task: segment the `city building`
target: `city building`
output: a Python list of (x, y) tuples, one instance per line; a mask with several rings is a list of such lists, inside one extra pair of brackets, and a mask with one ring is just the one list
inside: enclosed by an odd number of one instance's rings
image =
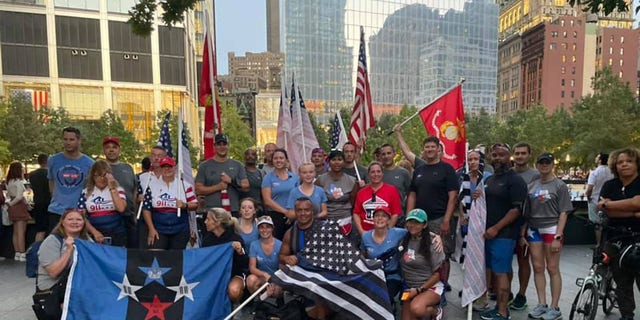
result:
[(283, 54), (270, 52), (256, 53), (246, 52), (244, 56), (236, 56), (234, 52), (228, 52), (229, 74), (232, 84), (232, 91), (236, 92), (243, 91), (253, 91), (257, 92), (266, 89), (275, 89), (277, 90), (281, 88), (281, 71), (283, 67), (284, 59)]
[(607, 67), (611, 69), (613, 75), (618, 76), (624, 83), (628, 83), (631, 89), (635, 91), (637, 87), (638, 53), (640, 29), (601, 28), (597, 31), (595, 58), (595, 69), (598, 70)]
[[(327, 123), (338, 109), (353, 107), (360, 35), (360, 26), (364, 28), (367, 45), (368, 67), (375, 114), (379, 114), (378, 109), (398, 112), (403, 105), (423, 106), (464, 77), (466, 81), (463, 91), (466, 110), (473, 112), (485, 107), (492, 113), (495, 107), (497, 63), (496, 59), (498, 6), (493, 0), (416, 1), (412, 0), (388, 1), (357, 1), (333, 0), (318, 2), (288, 0), (283, 2), (282, 33), (282, 48), (285, 55), (286, 77), (288, 81), (293, 73), (305, 97), (307, 108), (318, 115), (319, 121)], [(446, 55), (451, 52), (455, 58)]]
[[(185, 118), (191, 128), (199, 128), (197, 110), (195, 101), (197, 96), (193, 16), (188, 14), (183, 25), (168, 27), (154, 22), (154, 30), (148, 38), (134, 35), (126, 22), (129, 18), (128, 11), (136, 2), (132, 0), (86, 0), (82, 1), (38, 0), (0, 0), (0, 95), (9, 96), (18, 94), (31, 96), (35, 106), (64, 107), (73, 118), (91, 120), (99, 118), (104, 111), (112, 109), (121, 117), (127, 129), (133, 133), (139, 141), (149, 141), (151, 127), (155, 125), (157, 111), (165, 109), (176, 111), (182, 106), (186, 112)], [(192, 139), (200, 142), (200, 130), (192, 130)]]
[(280, 46), (280, 0), (266, 0), (266, 8), (267, 24), (266, 28), (267, 32), (267, 51), (274, 53), (281, 53)]

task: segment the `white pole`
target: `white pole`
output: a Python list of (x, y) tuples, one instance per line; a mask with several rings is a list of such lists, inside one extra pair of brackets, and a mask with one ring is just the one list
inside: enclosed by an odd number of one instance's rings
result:
[(146, 191), (146, 190), (150, 184), (151, 183), (153, 171), (149, 170), (147, 173), (149, 177), (149, 178), (146, 185), (143, 189), (142, 191), (143, 201), (139, 204), (138, 213), (137, 211), (136, 221), (139, 220), (142, 212), (143, 202), (144, 204), (144, 198)]
[(473, 315), (472, 317), (473, 312), (472, 311), (472, 307), (473, 303), (469, 303), (468, 305), (467, 314), (467, 320), (472, 320)]
[(224, 320), (228, 320), (232, 319), (234, 315), (238, 313), (241, 309), (254, 299), (257, 295), (266, 289), (269, 284), (269, 282), (267, 282), (263, 285), (250, 296), (230, 314), (225, 318), (224, 319)]

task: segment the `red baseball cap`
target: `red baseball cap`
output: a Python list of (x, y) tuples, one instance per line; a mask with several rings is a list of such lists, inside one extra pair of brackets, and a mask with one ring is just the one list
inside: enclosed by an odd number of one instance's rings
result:
[(165, 157), (159, 161), (159, 165), (160, 167), (167, 166), (175, 167), (175, 161), (170, 157)]
[(374, 209), (373, 213), (375, 214), (375, 212), (380, 211), (384, 211), (382, 212), (386, 213), (390, 218), (392, 215), (388, 206), (378, 206)]
[(103, 146), (108, 143), (113, 143), (118, 146), (120, 146), (120, 139), (116, 137), (110, 136), (108, 136), (103, 138), (103, 143), (102, 141)]

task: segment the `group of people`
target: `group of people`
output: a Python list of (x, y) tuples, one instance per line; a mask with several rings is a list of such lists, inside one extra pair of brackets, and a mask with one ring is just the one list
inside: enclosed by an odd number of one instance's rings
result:
[[(215, 155), (199, 165), (193, 186), (176, 175), (176, 163), (162, 147), (154, 146), (148, 159), (142, 164), (149, 169), (136, 176), (131, 166), (120, 161), (120, 140), (116, 137), (104, 137), (104, 160), (93, 160), (80, 152), (81, 136), (79, 129), (70, 127), (63, 130), (64, 150), (58, 154), (38, 160), (46, 175), (32, 173), (32, 177), (46, 178), (51, 191), (50, 200), (36, 191), (34, 214), (41, 238), (50, 231), (39, 252), (38, 290), (45, 290), (56, 282), (70, 265), (74, 239), (80, 238), (110, 245), (154, 250), (183, 249), (199, 240), (202, 247), (230, 242), (234, 249), (233, 265), (228, 290), (230, 301), (240, 302), (246, 291), (255, 292), (283, 265), (298, 264), (296, 254), (303, 249), (307, 238), (305, 231), (315, 223), (326, 221), (339, 225), (345, 239), (356, 244), (367, 258), (382, 260), (390, 298), (402, 300), (401, 319), (442, 318), (445, 292), (449, 291), (449, 261), (455, 250), (455, 233), (467, 223), (472, 202), (480, 196), (486, 199), (486, 230), (484, 234), (488, 291), (473, 304), (482, 319), (510, 319), (509, 309), (522, 310), (527, 308), (526, 291), (532, 269), (538, 302), (528, 315), (534, 319), (556, 320), (562, 317), (558, 304), (562, 286), (559, 264), (568, 212), (573, 210), (566, 184), (554, 174), (555, 158), (550, 152), (536, 156), (535, 169), (530, 167), (531, 149), (527, 143), (518, 143), (512, 148), (504, 142), (468, 151), (466, 169), (458, 172), (442, 160), (442, 146), (436, 137), (425, 137), (420, 157), (414, 154), (403, 139), (400, 126), (393, 129), (405, 166), (395, 164), (396, 151), (393, 144), (384, 144), (375, 150), (376, 160), (365, 166), (357, 163), (359, 149), (349, 142), (340, 150), (315, 149), (309, 162), (302, 164), (295, 173), (290, 170), (287, 151), (269, 142), (264, 148), (264, 162), (259, 166), (256, 150), (247, 148), (242, 162), (229, 158), (229, 137), (218, 133), (214, 139)], [(594, 208), (599, 203), (612, 222), (640, 228), (640, 218), (628, 208), (636, 204), (616, 201), (640, 195), (638, 172), (639, 153), (634, 148), (613, 152), (607, 163), (613, 178), (605, 183), (605, 174), (593, 174), (600, 181), (587, 191)], [(631, 277), (640, 280), (637, 272), (614, 271), (619, 297), (626, 295), (632, 299), (618, 299), (623, 319), (633, 319), (633, 291)], [(23, 169), (12, 163), (9, 174), (9, 205), (14, 206), (21, 201), (19, 184)], [(17, 261), (24, 252), (24, 230), (28, 218), (14, 217), (14, 241)], [(519, 288), (514, 297), (511, 293), (513, 254), (517, 255)], [(204, 221), (200, 226), (190, 218), (190, 211), (199, 211)], [(269, 284), (268, 295), (280, 298), (282, 289)], [(547, 304), (545, 272), (549, 274), (551, 301)], [(325, 318), (327, 311), (319, 301), (317, 318)], [(497, 300), (495, 308), (488, 309), (488, 298)]]

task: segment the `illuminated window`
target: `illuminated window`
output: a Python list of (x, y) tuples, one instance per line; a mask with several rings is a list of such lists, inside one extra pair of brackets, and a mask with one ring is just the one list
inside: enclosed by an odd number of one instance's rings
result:
[(562, 62), (565, 63), (566, 61), (566, 56), (564, 55), (562, 55)]
[(95, 119), (99, 119), (104, 110), (104, 98), (103, 89), (98, 87), (92, 87), (72, 86), (60, 85), (60, 94), (61, 106), (69, 112), (72, 118), (77, 118), (85, 120)]
[(153, 95), (153, 90), (132, 89), (114, 88), (112, 92), (113, 107), (120, 117), (126, 129), (134, 134), (137, 140), (149, 140), (151, 133), (150, 128), (155, 125), (155, 119)]

